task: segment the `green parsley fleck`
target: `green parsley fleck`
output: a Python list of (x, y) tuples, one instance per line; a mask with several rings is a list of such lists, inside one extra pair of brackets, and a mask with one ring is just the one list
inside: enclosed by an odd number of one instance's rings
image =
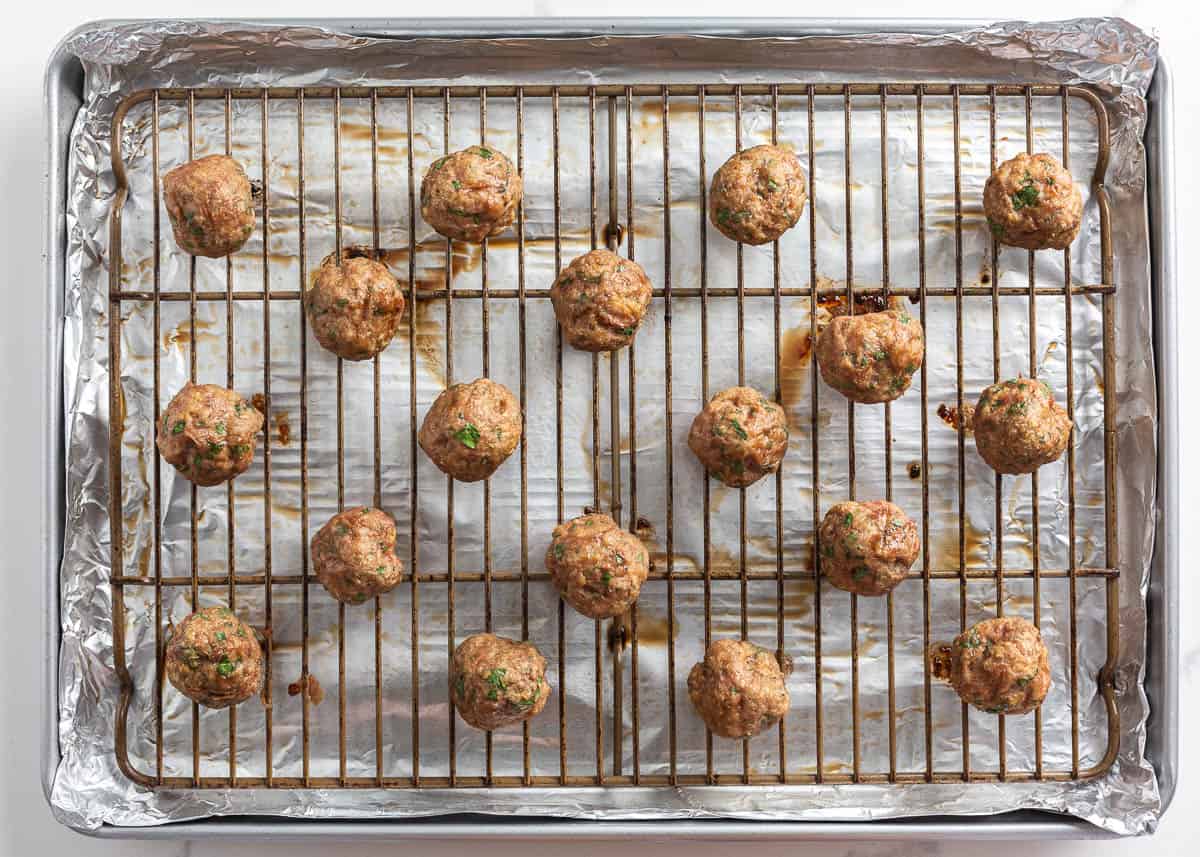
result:
[(222, 435), (226, 434), (226, 427), (224, 423), (216, 423), (215, 428), (217, 434)]
[(562, 559), (565, 553), (565, 546), (560, 543), (553, 543), (553, 554), (556, 559)]
[(1027, 207), (1034, 207), (1038, 204), (1039, 196), (1039, 192), (1036, 186), (1032, 185), (1026, 185), (1017, 192), (1012, 195), (1012, 202), (1014, 211), (1019, 211)]
[(866, 577), (870, 572), (868, 567), (864, 566), (857, 566), (852, 573), (854, 580), (860, 580)]
[(460, 698), (465, 698), (465, 679), (463, 675), (460, 674), (455, 677), (454, 684), (455, 693)]
[(606, 587), (610, 585), (611, 580), (612, 576), (610, 572), (604, 571), (601, 578)]
[(738, 437), (743, 440), (748, 440), (748, 434), (736, 418), (730, 418), (729, 421)]
[(728, 223), (733, 213), (729, 209), (723, 208), (719, 208), (717, 211), (717, 216), (716, 218), (718, 223), (723, 225)]
[(771, 191), (776, 191), (779, 187), (778, 183), (772, 179), (768, 179), (767, 182), (768, 186)]
[(236, 458), (240, 458), (250, 453), (251, 447), (247, 444), (237, 444), (230, 447), (231, 451)]
[(478, 428), (473, 423), (468, 423), (463, 427), (455, 432), (453, 436), (461, 442), (465, 446), (471, 449), (476, 449), (481, 435)]
[(621, 332), (625, 336), (631, 336), (635, 333), (635, 328), (631, 326), (622, 328)]
[(506, 689), (506, 684), (504, 679), (506, 674), (506, 668), (496, 668), (490, 671), (486, 679), (490, 689), (487, 694), (488, 700), (497, 700), (500, 693)]
[(177, 435), (183, 432), (185, 428), (185, 420), (178, 420), (174, 425), (172, 429), (172, 434)]
[(973, 630), (966, 638), (958, 641), (957, 644), (958, 648), (971, 649), (978, 648), (983, 646), (983, 642), (979, 636)]
[(380, 576), (383, 576), (386, 572), (386, 566), (380, 566), (375, 569), (375, 573)]
[(336, 305), (340, 308), (343, 308), (347, 306), (350, 301), (346, 298), (340, 298), (336, 301)]
[(481, 146), (477, 148), (477, 153), (482, 157), (486, 159), (492, 159), (493, 153), (490, 149)]
[(843, 525), (847, 527), (851, 526), (853, 522), (853, 513), (847, 513), (844, 518)]
[(457, 190), (461, 189), (461, 184), (462, 183), (457, 180), (452, 180), (452, 185), (455, 190)]
[(236, 669), (236, 663), (230, 660), (226, 655), (223, 654), (217, 666), (217, 671), (220, 676), (227, 679)]

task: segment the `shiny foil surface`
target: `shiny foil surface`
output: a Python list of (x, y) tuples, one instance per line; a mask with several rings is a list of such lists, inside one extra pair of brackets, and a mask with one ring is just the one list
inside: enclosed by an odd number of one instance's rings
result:
[[(1155, 776), (1145, 757), (1145, 597), (1154, 533), (1156, 426), (1143, 132), (1157, 43), (1122, 20), (1086, 19), (1043, 24), (1007, 23), (953, 33), (746, 37), (693, 35), (386, 39), (306, 26), (152, 21), (82, 30), (68, 44), (87, 69), (84, 104), (71, 137), (64, 364), (68, 505), (61, 583), (60, 762), (51, 798), (58, 817), (76, 828), (152, 825), (222, 814), (383, 819), (466, 812), (614, 819), (709, 817), (860, 820), (1039, 808), (1074, 815), (1121, 834), (1152, 831), (1160, 811)], [(1108, 110), (1116, 389), (1104, 390), (1100, 296), (1075, 296), (1070, 313), (1074, 367), (1068, 371), (1064, 298), (1001, 296), (934, 297), (909, 311), (925, 315), (928, 536), (916, 569), (996, 566), (1059, 569), (1104, 567), (1104, 403), (1115, 404), (1120, 647), (1114, 676), (1121, 724), (1116, 762), (1098, 778), (1060, 782), (375, 789), (143, 789), (121, 774), (113, 750), (119, 688), (113, 657), (109, 473), (109, 229), (113, 198), (111, 119), (122, 98), (145, 88), (711, 83), (868, 83), (886, 82), (1089, 85)], [(232, 347), (235, 388), (248, 398), (269, 384), (270, 528), (262, 456), (235, 484), (232, 515), (222, 487), (198, 492), (198, 574), (226, 575), (232, 521), (234, 575), (301, 575), (300, 302), (237, 301), (230, 330), (224, 301), (200, 301), (193, 330), (186, 301), (164, 301), (156, 330), (150, 301), (121, 302), (123, 574), (185, 576), (192, 570), (189, 485), (165, 465), (155, 470), (153, 354), (159, 358), (161, 408), (187, 379), (194, 346), (198, 381), (224, 384)], [(705, 555), (713, 572), (711, 635), (740, 634), (742, 546), (737, 493), (711, 482), (710, 547), (705, 547), (702, 470), (685, 447), (690, 418), (701, 408), (701, 301), (693, 294), (670, 299), (671, 388), (667, 401), (665, 299), (656, 296), (634, 344), (633, 397), (627, 351), (620, 354), (620, 443), (624, 523), (634, 520), (659, 572), (674, 571), (674, 659), (668, 658), (666, 581), (650, 580), (638, 604), (637, 685), (623, 650), (621, 773), (668, 774), (673, 744), (678, 774), (706, 772), (704, 728), (687, 701), (686, 672), (703, 654)], [(338, 776), (342, 741), (348, 777), (412, 777), (414, 716), (420, 721), (420, 776), (448, 776), (451, 738), (446, 669), (449, 608), (446, 583), (422, 582), (414, 629), (409, 551), (415, 537), (420, 574), (483, 570), (482, 485), (454, 487), (454, 556), (448, 554), (446, 481), (420, 451), (412, 462), (408, 324), (380, 358), (380, 496), (397, 523), (406, 580), (380, 602), (382, 731), (376, 744), (375, 614), (370, 604), (345, 609), (344, 735), (339, 735), (339, 610), (319, 585), (310, 587), (308, 663), (325, 696), (310, 706), (309, 760), (312, 777)], [(957, 180), (951, 96), (925, 96), (921, 166), (915, 96), (888, 95), (885, 168), (878, 96), (854, 95), (847, 126), (841, 94), (816, 98), (812, 131), (815, 194), (798, 226), (779, 241), (781, 289), (835, 286), (917, 288), (923, 267), (928, 288), (990, 286), (991, 245), (980, 199), (990, 165), (988, 96), (961, 96)], [(779, 633), (794, 664), (784, 736), (788, 775), (864, 772), (961, 769), (962, 713), (952, 689), (934, 681), (926, 721), (922, 580), (908, 579), (886, 600), (857, 599), (858, 717), (852, 711), (850, 596), (803, 578), (776, 584), (776, 486), (768, 477), (745, 494), (748, 638), (773, 650)], [(735, 246), (706, 225), (700, 190), (734, 149), (734, 98), (709, 96), (701, 129), (695, 96), (637, 95), (617, 105), (619, 219), (628, 226), (627, 176), (632, 178), (634, 254), (656, 287), (729, 289), (738, 283)], [(814, 485), (810, 298), (792, 294), (780, 300), (780, 392), (791, 430), (778, 519), (787, 569), (810, 568), (814, 512), (847, 497), (892, 497), (918, 523), (922, 512), (921, 377), (892, 408), (891, 474), (885, 472), (883, 407), (855, 408), (855, 485), (850, 485), (846, 404), (818, 381), (819, 477)], [(1039, 471), (1037, 548), (1030, 477), (1006, 477), (997, 514), (993, 476), (965, 437), (961, 530), (958, 435), (936, 412), (957, 402), (957, 343), (961, 341), (964, 402), (993, 380), (993, 318), (1000, 329), (1000, 378), (1029, 373), (1031, 317), (1038, 374), (1064, 403), (1070, 370), (1074, 389), (1076, 525), (1071, 538), (1066, 459)], [(551, 701), (530, 724), (530, 772), (534, 777), (595, 774), (597, 713), (604, 723), (602, 767), (613, 772), (613, 685), (602, 628), (602, 693), (596, 697), (596, 625), (567, 610), (560, 653), (557, 596), (546, 579), (529, 581), (528, 633), (550, 662)], [(529, 298), (525, 326), (528, 504), (522, 515), (519, 453), (492, 478), (490, 566), (494, 573), (538, 572), (558, 514), (555, 323), (548, 299)], [(1081, 770), (1103, 758), (1109, 721), (1096, 681), (1106, 653), (1104, 579), (1045, 577), (1036, 596), (1055, 683), (1042, 710), (1043, 768), (1070, 771), (1074, 717)], [(302, 290), (296, 100), (234, 99), (232, 149), (254, 181), (268, 173), (269, 246), (260, 227), (231, 263), (234, 290)], [(342, 99), (339, 182), (335, 186), (332, 100), (312, 97), (304, 105), (306, 272), (336, 247), (372, 243), (370, 99)], [(379, 241), (390, 269), (407, 287), (411, 236), (418, 290), (446, 288), (446, 244), (410, 212), (406, 99), (381, 98), (378, 106)], [(287, 692), (301, 675), (303, 613), (299, 585), (278, 583), (268, 609), (262, 585), (238, 586), (237, 613), (272, 638), (270, 772), (277, 778), (303, 775), (302, 699)], [(563, 351), (563, 512), (569, 518), (599, 497), (607, 510), (611, 464), (607, 356), (599, 360), (600, 433), (592, 435), (590, 356)], [(607, 221), (607, 98), (597, 99), (596, 221), (591, 216), (587, 98), (563, 97), (560, 110), (561, 264), (588, 249)], [(523, 99), (525, 287), (547, 289), (555, 276), (554, 146), (549, 98)], [(446, 383), (480, 376), (484, 341), (480, 301), (455, 299), (449, 373), (444, 301), (418, 300), (413, 347), (418, 421)], [(145, 102), (121, 126), (131, 188), (122, 226), (122, 289), (154, 289), (153, 118)], [(337, 365), (307, 336), (308, 537), (337, 510)], [(156, 774), (155, 588), (125, 586), (125, 657), (134, 686), (126, 742), (131, 766)], [(225, 776), (229, 768), (229, 715), (201, 713), (199, 769), (192, 771), (192, 706), (170, 686), (163, 692), (163, 776)], [(1090, 105), (1068, 99), (1070, 168), (1084, 195), (1084, 219), (1068, 273), (1076, 286), (1101, 283), (1099, 205), (1090, 184), (1100, 133)], [(372, 365), (345, 364), (343, 400), (345, 505), (372, 502), (375, 469)], [(930, 640), (942, 642), (995, 611), (995, 578), (930, 581)], [(775, 307), (770, 293), (745, 299), (745, 382), (769, 394), (775, 387)], [(707, 299), (709, 395), (737, 382), (737, 301), (726, 295)], [(516, 391), (521, 380), (518, 302), (489, 299), (490, 375)], [(237, 709), (237, 776), (264, 777), (267, 710), (257, 697)], [(416, 99), (412, 132), (416, 181), (443, 150), (441, 98)], [(187, 159), (187, 116), (182, 101), (163, 99), (159, 119), (161, 172)], [(780, 95), (778, 137), (810, 168), (807, 98)], [(1025, 99), (997, 96), (997, 160), (1025, 151)], [(1038, 763), (1033, 716), (1004, 718), (1007, 770), (1032, 771)], [(487, 142), (517, 159), (516, 107), (511, 93), (488, 96)], [(488, 288), (517, 289), (520, 251), (510, 229), (487, 248)], [(191, 261), (172, 242), (164, 209), (158, 260), (162, 292), (188, 292)], [(1063, 101), (1033, 99), (1033, 148), (1061, 156)], [(523, 621), (520, 581), (492, 582), (493, 629), (519, 638)], [(197, 154), (224, 151), (225, 103), (198, 100), (193, 137)], [(455, 584), (453, 640), (483, 630), (483, 583)], [(996, 770), (999, 717), (969, 714), (971, 769)], [(483, 774), (484, 736), (458, 721), (452, 734), (458, 776)], [(742, 97), (742, 146), (771, 141), (771, 97)], [(451, 99), (451, 150), (479, 142), (479, 98)], [(453, 289), (482, 287), (481, 248), (456, 244), (450, 262)], [(494, 734), (494, 774), (523, 774), (521, 731)], [(775, 258), (770, 245), (743, 251), (746, 288), (772, 288)], [(1002, 289), (1028, 286), (1028, 254), (1003, 248), (995, 274)], [(1034, 616), (1033, 576), (1005, 580), (1005, 614)], [(779, 772), (779, 732), (749, 741), (751, 773)], [(716, 739), (712, 766), (725, 779), (742, 775), (742, 744)], [(190, 613), (189, 586), (163, 586), (163, 631)], [(1063, 286), (1064, 254), (1039, 252), (1034, 268), (1038, 288)], [(197, 261), (197, 289), (224, 291), (225, 261)], [(200, 587), (201, 604), (227, 603), (225, 585)], [(564, 695), (566, 766), (560, 764), (559, 696)], [(412, 645), (419, 646), (419, 704), (413, 704)], [(1074, 714), (1069, 642), (1078, 639)], [(925, 188), (924, 241), (918, 241), (920, 181)], [(156, 472), (161, 499), (157, 547), (153, 500)], [(816, 735), (818, 677), (822, 690), (820, 760)], [(821, 669), (814, 669), (819, 609)], [(837, 307), (818, 305), (818, 324)]]

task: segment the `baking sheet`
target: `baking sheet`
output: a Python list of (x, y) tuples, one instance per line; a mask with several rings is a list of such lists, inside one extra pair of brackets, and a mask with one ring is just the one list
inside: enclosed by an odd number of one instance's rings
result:
[[(72, 825), (149, 824), (221, 812), (372, 817), (473, 810), (635, 818), (717, 815), (792, 818), (856, 818), (1042, 807), (1070, 812), (1124, 833), (1152, 827), (1158, 802), (1152, 772), (1141, 756), (1145, 703), (1140, 687), (1144, 583), (1152, 539), (1154, 419), (1141, 128), (1155, 45), (1122, 22), (1090, 21), (1037, 26), (1011, 25), (956, 35), (731, 39), (693, 37), (508, 40), (387, 42), (303, 29), (153, 22), (82, 34), (74, 46), (90, 71), (87, 103), (73, 138), (66, 363), (69, 523), (63, 578), (62, 764), (54, 788), (55, 810)], [(106, 310), (109, 116), (122, 95), (149, 85), (556, 82), (905, 80), (935, 52), (955, 80), (1102, 83), (1113, 122), (1110, 191), (1118, 289), (1117, 373), (1123, 645), (1118, 674), (1123, 730), (1121, 755), (1109, 775), (1091, 783), (972, 786), (509, 790), (474, 792), (145, 792), (121, 778), (110, 751), (117, 686), (112, 672), (107, 575), (107, 475), (82, 453), (107, 441)], [(1102, 510), (1086, 500), (1103, 488), (1094, 466), (1102, 452), (1097, 308), (1075, 300), (1078, 534), (1077, 562), (1103, 566)], [(658, 535), (665, 529), (661, 300), (638, 339), (638, 508)], [(817, 100), (818, 272), (838, 284), (846, 275), (842, 113), (840, 97)], [(875, 286), (880, 280), (878, 99), (863, 99), (852, 122), (854, 284)], [(663, 269), (661, 108), (656, 98), (633, 102), (636, 256), (657, 281)], [(914, 99), (889, 97), (890, 271), (893, 285), (915, 281)], [(948, 98), (928, 97), (926, 101), (929, 285), (952, 285), (954, 252)], [(923, 769), (919, 583), (896, 590), (898, 768)], [(672, 281), (694, 285), (697, 234), (696, 116), (672, 99)], [(553, 274), (546, 104), (526, 101), (527, 283), (547, 286)], [(385, 598), (386, 775), (409, 774), (407, 586)], [(126, 474), (153, 460), (147, 361), (155, 343), (146, 308), (125, 304)], [(406, 525), (409, 499), (407, 349), (399, 342), (385, 353), (384, 506)], [(272, 103), (272, 288), (296, 289), (294, 189), (286, 172), (295, 104)], [(274, 602), (275, 774), (295, 775), (300, 747), (285, 687), (298, 676), (298, 598), (279, 588)], [(848, 766), (846, 597), (823, 591), (827, 770)], [(1104, 714), (1092, 680), (1103, 658), (1103, 585), (1080, 580), (1081, 749), (1085, 766), (1103, 753)], [(140, 689), (131, 712), (131, 752), (143, 770), (153, 768), (153, 613), (127, 589), (127, 656)], [(977, 201), (987, 171), (986, 100), (963, 97), (965, 278), (978, 282), (987, 245)], [(591, 624), (569, 615), (569, 774), (594, 771)], [(1046, 767), (1069, 765), (1069, 710), (1065, 702), (1065, 581), (1043, 582), (1043, 623), (1055, 657), (1055, 692), (1045, 709)], [(343, 101), (344, 244), (369, 241), (369, 158), (361, 132), (367, 102)], [(276, 439), (272, 454), (274, 569), (299, 566), (297, 448)], [(422, 774), (445, 771), (444, 636), (422, 635)], [(665, 646), (640, 646), (641, 770), (665, 770)], [(384, 247), (407, 244), (405, 153), (385, 132), (404, 134), (403, 104), (381, 105)], [(675, 449), (700, 403), (695, 300), (673, 302)], [(130, 121), (134, 198), (126, 210), (126, 288), (147, 288), (147, 124)], [(811, 533), (811, 477), (807, 431), (799, 431), (785, 464), (785, 556), (802, 567)], [(272, 411), (297, 413), (298, 304), (276, 304), (272, 319)], [(331, 362), (310, 347), (310, 471), (333, 475)], [(586, 249), (585, 138), (564, 133), (564, 258)], [(793, 425), (808, 425), (809, 368), (801, 363), (808, 302), (786, 300), (784, 392)], [(350, 673), (349, 774), (374, 775), (373, 680), (366, 669)], [(590, 501), (590, 418), (583, 397), (567, 400), (567, 514)], [(929, 402), (953, 400), (952, 344), (953, 300), (929, 300)], [(262, 471), (259, 465), (237, 482), (238, 572), (255, 573), (261, 566)], [(987, 565), (994, 548), (991, 474), (968, 454), (969, 563)], [(822, 507), (845, 495), (844, 409), (827, 388), (822, 391)], [(787, 770), (809, 773), (815, 765), (811, 667), (793, 672)], [(1042, 565), (1065, 568), (1065, 471), (1061, 464), (1041, 471)], [(881, 606), (860, 599), (863, 709), (879, 711), (886, 684)], [(421, 569), (444, 569), (443, 481), (419, 459)], [(678, 499), (699, 494), (698, 468), (676, 454), (676, 569), (688, 569), (701, 554), (700, 529)], [(421, 414), (444, 383), (438, 307), (420, 310), (418, 394)], [(164, 572), (186, 573), (186, 490), (164, 472)], [(241, 303), (235, 320), (239, 390), (261, 387), (261, 306)], [(519, 566), (514, 480), (494, 480), (493, 567)], [(1064, 386), (1061, 298), (1038, 299), (1040, 373)], [(991, 381), (990, 306), (963, 313), (969, 350), (965, 371), (968, 392)], [(938, 568), (957, 561), (957, 497), (931, 491), (930, 562)], [(785, 589), (785, 638), (798, 664), (812, 651), (811, 584), (796, 582)], [(347, 502), (368, 501), (373, 463), (366, 420), (351, 418), (347, 436)], [(859, 408), (858, 496), (882, 493), (881, 421)], [(676, 587), (678, 683), (699, 653), (699, 584)], [(748, 347), (748, 381), (770, 390), (770, 301), (750, 301)], [(515, 304), (492, 301), (492, 374), (515, 388)], [(336, 609), (314, 588), (312, 674), (336, 677)], [(455, 379), (471, 378), (479, 370), (479, 316), (472, 301), (455, 305)], [(224, 380), (224, 305), (201, 307), (200, 379)], [(1001, 301), (1005, 375), (1027, 368), (1027, 302)], [(1006, 482), (1005, 564), (1028, 552), (1029, 490)], [(126, 484), (129, 574), (147, 558), (146, 484), (133, 477)], [(958, 706), (946, 688), (935, 688), (935, 766), (952, 764), (959, 750)], [(165, 398), (187, 375), (178, 309), (165, 303), (161, 341)], [(309, 234), (332, 235), (331, 172), (310, 167), (305, 181)], [(190, 774), (190, 723), (180, 696), (167, 699), (168, 773)], [(458, 569), (479, 568), (478, 495), (458, 488)], [(314, 711), (313, 774), (336, 773), (336, 698)], [(705, 130), (710, 172), (733, 150), (731, 99), (713, 97)], [(920, 487), (899, 474), (919, 452), (919, 436), (898, 429), (893, 455), (896, 499), (916, 517)], [(1096, 206), (1090, 199), (1072, 273), (1076, 284), (1100, 281)], [(224, 573), (224, 495), (205, 499), (202, 558)], [(328, 165), (332, 120), (327, 103), (306, 103), (308, 163)], [(679, 693), (679, 769), (703, 771), (703, 731)], [(537, 568), (554, 519), (553, 494), (530, 490), (530, 567)], [(751, 585), (751, 639), (774, 645), (775, 583)], [(239, 774), (260, 775), (264, 765), (259, 714), (239, 715)], [(930, 418), (930, 479), (954, 479), (955, 435)], [(1095, 162), (1095, 128), (1072, 107), (1071, 163), (1079, 179)], [(531, 638), (554, 652), (553, 592), (531, 586)], [(533, 725), (533, 772), (557, 774), (557, 724), (549, 717)], [(417, 173), (440, 149), (440, 112), (432, 104), (417, 110)], [(781, 241), (785, 286), (807, 286), (807, 237), (799, 233)], [(552, 472), (553, 423), (530, 420), (530, 475)], [(237, 103), (234, 127), (252, 173), (257, 167), (258, 105)], [(957, 582), (935, 584), (935, 640), (957, 631)], [(807, 121), (801, 99), (782, 98), (780, 136), (806, 154)], [(1009, 767), (1031, 767), (1031, 718), (1008, 718)], [(1035, 104), (1035, 148), (1061, 149), (1056, 100)], [(529, 316), (531, 355), (553, 346), (553, 320), (547, 301), (532, 301)], [(863, 770), (887, 769), (886, 723), (863, 725)], [(973, 767), (994, 767), (994, 717), (971, 720)], [(457, 586), (459, 637), (482, 627), (480, 586)], [(774, 485), (750, 493), (751, 536), (774, 532)], [(735, 496), (714, 498), (714, 545), (737, 545)], [(513, 153), (511, 99), (489, 103), (489, 141)], [(714, 587), (715, 633), (736, 633), (736, 583)], [(1001, 107), (1001, 159), (1024, 147), (1022, 107)], [(476, 141), (477, 102), (464, 99), (454, 107), (452, 148)], [(553, 383), (533, 359), (528, 413), (553, 413)], [(198, 152), (223, 146), (223, 108), (197, 114)], [(371, 626), (366, 618), (348, 628), (349, 663), (370, 667)], [(491, 284), (512, 283), (517, 251), (494, 243), (488, 259)], [(520, 629), (513, 583), (496, 585), (497, 630)], [(770, 125), (764, 99), (746, 98), (742, 133), (756, 143)], [(163, 289), (186, 289), (186, 259), (164, 240)], [(179, 111), (163, 111), (163, 170), (180, 157)], [(664, 618), (664, 584), (651, 583), (639, 602), (644, 628)], [(709, 283), (731, 282), (733, 254), (710, 239)], [(733, 303), (712, 300), (712, 342), (732, 341)], [(850, 46), (880, 53), (870, 78), (840, 67)], [(497, 735), (496, 773), (519, 772), (520, 745)], [(480, 759), (481, 737), (459, 726), (460, 774)], [(752, 764), (769, 773), (776, 766), (774, 734), (752, 741)], [(1024, 253), (1005, 251), (1000, 284), (1024, 285)], [(234, 264), (237, 282), (262, 282), (253, 243)], [(993, 585), (970, 585), (971, 620), (990, 615)], [(747, 282), (770, 282), (770, 255), (747, 250)], [(205, 715), (201, 746), (224, 747), (225, 715)], [(920, 425), (916, 390), (893, 408), (896, 427)], [(437, 282), (441, 251), (433, 244), (418, 255), (418, 278)], [(1038, 254), (1038, 283), (1062, 283), (1059, 254)], [(368, 370), (346, 372), (350, 414), (371, 382)], [(313, 479), (312, 526), (332, 510), (328, 487)], [(194, 77), (178, 62), (204, 34), (203, 75)], [(1008, 612), (1030, 613), (1030, 587), (1010, 581)], [(586, 385), (591, 361), (568, 352), (567, 381)], [(737, 744), (718, 744), (717, 769), (740, 773)], [(238, 609), (262, 626), (262, 596), (247, 588)], [(200, 266), (201, 288), (224, 288), (224, 264)], [(439, 629), (437, 589), (422, 588), (422, 613)], [(773, 567), (773, 544), (751, 539), (751, 562)], [(716, 360), (710, 382), (714, 390), (735, 381), (729, 361)], [(455, 286), (476, 287), (478, 260), (465, 256)], [(563, 99), (563, 127), (581, 127), (583, 104)], [(309, 269), (332, 248), (310, 238)], [(217, 752), (200, 773), (224, 774), (228, 764)], [(189, 608), (177, 597), (169, 612), (180, 619)], [(601, 55), (629, 62), (618, 70), (598, 61)]]

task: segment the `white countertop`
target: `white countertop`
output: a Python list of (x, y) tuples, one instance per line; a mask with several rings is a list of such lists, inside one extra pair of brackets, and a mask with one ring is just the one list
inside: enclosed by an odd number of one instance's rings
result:
[[(0, 494), (0, 519), (7, 595), (0, 604), (4, 656), (0, 658), (0, 687), (7, 689), (0, 707), (0, 855), (255, 855), (317, 855), (335, 848), (338, 857), (392, 853), (450, 855), (479, 850), (498, 857), (559, 848), (526, 843), (350, 844), (263, 844), (103, 842), (82, 837), (56, 824), (43, 799), (39, 779), (40, 660), (39, 656), (41, 576), (37, 539), (41, 463), (31, 454), (43, 428), (35, 406), (42, 341), (40, 327), (28, 321), (41, 317), (43, 268), (37, 248), (42, 246), (42, 75), (46, 60), (59, 38), (76, 25), (95, 18), (188, 16), (229, 17), (420, 16), (429, 6), (372, 0), (343, 7), (307, 0), (275, 4), (258, 0), (218, 0), (186, 5), (134, 0), (98, 4), (72, 0), (44, 4), (11, 3), (6, 12), (6, 47), (0, 58), (0, 84), (8, 130), (0, 141), (7, 202), (0, 213), (0, 259), (7, 259), (9, 304), (0, 317), (0, 401), (14, 429), (0, 450), (7, 490)], [(1158, 34), (1175, 74), (1180, 313), (1200, 318), (1200, 294), (1190, 282), (1200, 271), (1188, 252), (1200, 220), (1191, 192), (1197, 188), (1197, 162), (1185, 144), (1200, 136), (1200, 99), (1192, 87), (1200, 87), (1200, 11), (1180, 0), (1129, 0), (1125, 2), (1066, 0), (1013, 0), (998, 5), (951, 0), (911, 0), (907, 3), (846, 0), (834, 7), (762, 0), (737, 3), (697, 0), (687, 2), (547, 0), (501, 4), (464, 0), (435, 10), (441, 15), (608, 15), (767, 16), (852, 14), (861, 17), (1004, 17), (1040, 20), (1097, 15), (1118, 15)], [(1192, 767), (1200, 766), (1200, 746), (1185, 728), (1181, 732), (1181, 785), (1156, 837), (1131, 840), (1016, 845), (1028, 857), (1036, 855), (1194, 855), (1200, 851), (1200, 786)], [(1200, 611), (1200, 587), (1189, 579), (1187, 560), (1200, 541), (1187, 525), (1200, 510), (1200, 470), (1195, 453), (1183, 446), (1182, 589), (1181, 712), (1194, 711), (1200, 700), (1200, 635), (1191, 621)], [(755, 855), (819, 853), (853, 855), (1010, 854), (1013, 843), (900, 842), (755, 845)], [(575, 856), (647, 853), (667, 855), (726, 855), (730, 845), (693, 843), (675, 845), (622, 841), (569, 846)], [(1200, 340), (1182, 328), (1181, 366), (1200, 361)], [(1181, 421), (1186, 431), (1200, 415), (1194, 399), (1181, 404)]]

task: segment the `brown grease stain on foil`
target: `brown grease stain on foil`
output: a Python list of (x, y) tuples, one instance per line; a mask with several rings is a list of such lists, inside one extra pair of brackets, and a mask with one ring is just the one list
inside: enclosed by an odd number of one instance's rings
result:
[(783, 332), (780, 345), (780, 387), (781, 397), (790, 428), (794, 430), (798, 441), (803, 426), (791, 424), (794, 408), (799, 408), (806, 397), (806, 388), (810, 373), (809, 363), (812, 357), (813, 342), (808, 325), (788, 329)]
[[(162, 333), (162, 348), (168, 352), (172, 347), (177, 346), (182, 350), (193, 341), (190, 319), (183, 319), (176, 326)], [(196, 316), (194, 341), (197, 346), (204, 342), (218, 344), (223, 341), (212, 329), (216, 322)]]
[(287, 690), (288, 696), (296, 696), (300, 695), (303, 689), (305, 695), (313, 705), (318, 705), (324, 700), (324, 691), (316, 677), (309, 674), (306, 682), (303, 676), (295, 682), (289, 684)]
[(287, 411), (276, 411), (274, 418), (279, 443), (284, 446), (290, 445), (291, 439), (291, 428)]
[(937, 407), (937, 415), (948, 427), (957, 431), (961, 423), (963, 425), (964, 433), (968, 435), (973, 434), (973, 418), (975, 406), (964, 402), (961, 417), (958, 407), (942, 403)]

